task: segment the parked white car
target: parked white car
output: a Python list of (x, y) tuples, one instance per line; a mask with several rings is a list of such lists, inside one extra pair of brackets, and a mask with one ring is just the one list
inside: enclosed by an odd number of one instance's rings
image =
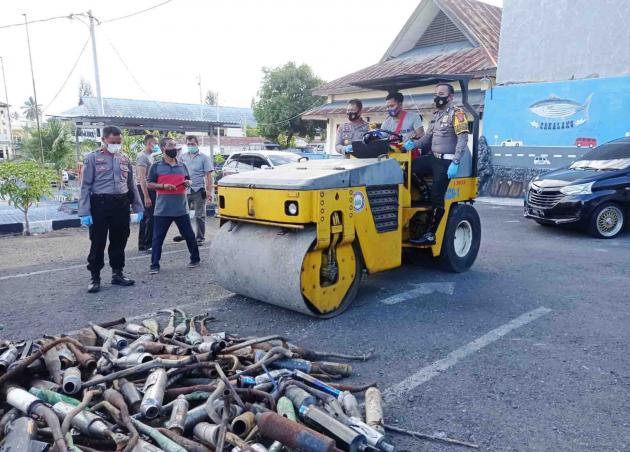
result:
[(501, 146), (506, 147), (518, 147), (523, 145), (523, 141), (519, 141), (510, 139), (508, 139), (501, 142)]
[(265, 169), (271, 169), (285, 164), (297, 162), (300, 156), (291, 152), (283, 151), (264, 151), (249, 151), (233, 153), (226, 161), (222, 168), (222, 175), (227, 176), (233, 174), (249, 171)]

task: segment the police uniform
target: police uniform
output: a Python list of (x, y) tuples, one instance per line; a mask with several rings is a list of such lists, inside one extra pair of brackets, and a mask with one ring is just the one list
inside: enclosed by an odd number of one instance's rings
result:
[(360, 118), (360, 121), (354, 122), (347, 122), (342, 124), (339, 128), (337, 132), (336, 146), (340, 145), (343, 146), (351, 145), (353, 141), (362, 141), (364, 134), (368, 132), (369, 128), (367, 122)]
[(464, 110), (449, 103), (446, 107), (435, 111), (425, 134), (421, 139), (416, 142), (421, 151), (426, 154), (412, 162), (412, 172), (420, 176), (431, 175), (433, 179), (431, 191), (431, 203), (434, 210), (434, 214), (428, 233), (434, 234), (444, 213), (444, 198), (449, 182), (447, 171), (452, 162), (459, 164), (460, 160), (467, 148), (469, 130), (468, 123)]
[(113, 154), (101, 148), (88, 154), (84, 161), (79, 206), (79, 216), (91, 215), (93, 223), (88, 229), (91, 243), (87, 268), (92, 273), (92, 282), (89, 287), (89, 291), (97, 291), (100, 287), (100, 272), (104, 265), (104, 251), (109, 234), (109, 263), (112, 269), (112, 284), (130, 285), (134, 282), (121, 274), (125, 264), (125, 248), (130, 232), (130, 204), (136, 214), (144, 211), (134, 179), (132, 164), (128, 157), (119, 153)]

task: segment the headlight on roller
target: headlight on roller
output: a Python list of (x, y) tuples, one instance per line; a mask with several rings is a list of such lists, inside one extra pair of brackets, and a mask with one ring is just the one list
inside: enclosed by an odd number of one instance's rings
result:
[(299, 211), (298, 204), (296, 201), (289, 201), (285, 202), (285, 214), (291, 216), (297, 216)]
[(581, 195), (592, 194), (592, 187), (595, 182), (590, 183), (573, 185), (566, 186), (560, 189), (560, 192), (566, 195)]

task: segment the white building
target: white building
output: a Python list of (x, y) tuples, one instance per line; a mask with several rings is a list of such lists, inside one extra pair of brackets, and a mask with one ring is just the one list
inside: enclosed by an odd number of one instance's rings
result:
[(9, 113), (9, 105), (0, 102), (0, 160), (10, 159), (14, 157), (14, 152), (11, 145), (12, 141), (11, 125)]

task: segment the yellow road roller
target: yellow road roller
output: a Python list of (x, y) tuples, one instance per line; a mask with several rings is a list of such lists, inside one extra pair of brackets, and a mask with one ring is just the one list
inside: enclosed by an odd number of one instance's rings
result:
[(211, 244), (212, 273), (218, 284), (237, 294), (320, 318), (332, 317), (346, 310), (357, 294), (363, 272), (371, 274), (402, 266), (403, 253), (429, 252), (443, 268), (456, 272), (466, 271), (476, 259), (481, 237), (479, 216), (472, 205), (477, 193), (476, 163), (479, 116), (468, 102), (468, 78), (460, 76), (402, 75), (358, 85), (365, 88), (392, 91), (444, 82), (459, 82), (462, 104), (472, 119), (472, 149), (461, 161), (458, 175), (450, 181), (445, 204), (445, 214), (437, 230), (435, 245), (415, 246), (407, 239), (421, 235), (428, 226), (431, 214), (429, 203), (430, 180), (420, 180), (410, 172), (411, 155), (391, 146), (387, 139), (364, 144), (360, 142), (353, 143), (353, 158), (301, 161), (269, 170), (249, 171), (220, 179), (218, 190), (220, 229)]

